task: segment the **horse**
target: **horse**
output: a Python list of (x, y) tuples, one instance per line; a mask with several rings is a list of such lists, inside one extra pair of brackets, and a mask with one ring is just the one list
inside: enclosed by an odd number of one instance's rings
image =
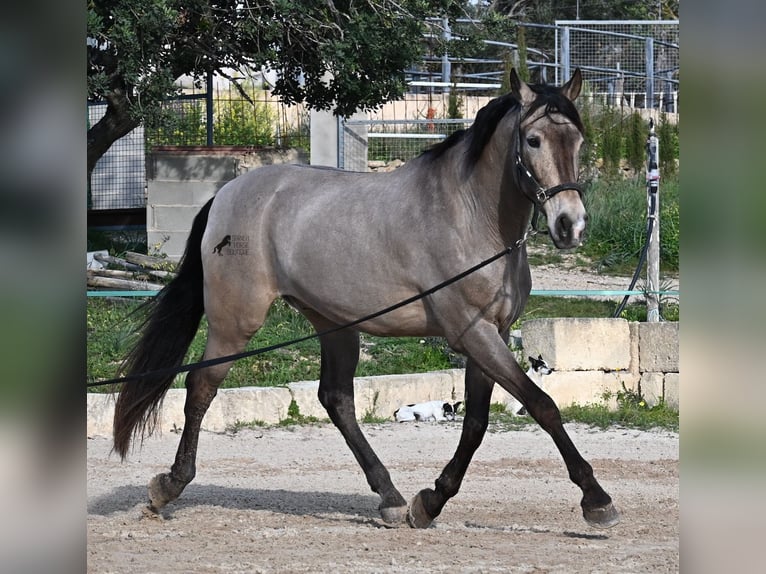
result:
[[(555, 402), (526, 376), (508, 346), (509, 328), (522, 312), (532, 287), (525, 242), (534, 209), (546, 215), (547, 231), (554, 245), (562, 249), (580, 246), (588, 219), (577, 175), (584, 128), (574, 102), (582, 87), (579, 68), (563, 86), (527, 84), (512, 70), (510, 92), (493, 99), (478, 112), (472, 127), (457, 132), (389, 174), (367, 173), (297, 165), (270, 165), (243, 174), (224, 185), (195, 217), (177, 275), (147, 306), (139, 339), (124, 360), (120, 371), (137, 379), (123, 384), (114, 408), (114, 450), (124, 461), (133, 442), (154, 432), (163, 397), (175, 378), (167, 369), (181, 366), (204, 313), (208, 322), (204, 361), (240, 353), (262, 324), (273, 301), (280, 297), (303, 314), (320, 335), (321, 363), (318, 398), (358, 461), (372, 490), (380, 496), (379, 513), (385, 523), (427, 528), (459, 490), (470, 462), (487, 429), (492, 385), (498, 384), (518, 399), (559, 448), (570, 478), (582, 491), (581, 508), (585, 520), (594, 527), (610, 527), (619, 522), (619, 512), (566, 432)], [(378, 336), (440, 336), (467, 359), (465, 374), (465, 414), (458, 448), (431, 488), (420, 490), (408, 504), (360, 429), (354, 409), (354, 376), (359, 357), (359, 331)], [(149, 509), (156, 512), (181, 494), (194, 477), (200, 424), (232, 361), (191, 370), (186, 374), (185, 424), (171, 471), (154, 476), (148, 484)], [(419, 300), (349, 328), (340, 327), (390, 304), (421, 293), (509, 246), (513, 247), (490, 264)]]

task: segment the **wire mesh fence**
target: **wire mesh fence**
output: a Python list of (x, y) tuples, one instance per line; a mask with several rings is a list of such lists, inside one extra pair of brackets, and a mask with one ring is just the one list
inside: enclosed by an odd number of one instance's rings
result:
[(357, 120), (343, 122), (340, 150), (339, 167), (343, 169), (361, 171), (377, 171), (394, 169), (442, 141), (455, 131), (469, 127), (473, 119), (434, 119), (395, 120)]
[(600, 96), (605, 103), (612, 105), (626, 105), (630, 107), (659, 109), (666, 112), (678, 113), (679, 64), (679, 21), (575, 21), (556, 21), (557, 84), (566, 80), (576, 66), (581, 68), (589, 94)]
[[(140, 126), (114, 143), (96, 165), (91, 176), (88, 208), (95, 210), (139, 208), (145, 206), (146, 200), (145, 191), (146, 181), (145, 170), (144, 127)], [(88, 105), (88, 117), (89, 125), (96, 123), (106, 112), (106, 103), (94, 103)]]
[[(162, 118), (158, 125), (150, 127), (140, 126), (124, 137), (117, 140), (98, 162), (91, 177), (88, 209), (107, 210), (146, 207), (146, 177), (145, 172), (146, 154), (155, 146), (223, 146), (252, 147), (309, 148), (309, 112), (305, 106), (284, 104), (269, 92), (251, 83), (241, 85), (241, 90), (230, 84), (215, 84), (210, 98), (206, 90), (186, 86), (182, 95), (164, 102)], [(106, 111), (106, 103), (91, 103), (87, 104), (89, 126), (95, 124)], [(212, 115), (208, 115), (208, 106), (212, 102)]]

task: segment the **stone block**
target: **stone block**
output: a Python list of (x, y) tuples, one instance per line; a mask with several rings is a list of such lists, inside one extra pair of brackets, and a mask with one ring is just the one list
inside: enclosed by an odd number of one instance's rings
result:
[(534, 356), (541, 354), (550, 366), (561, 371), (581, 371), (602, 370), (606, 371), (629, 370), (631, 365), (630, 342), (630, 330), (628, 322), (623, 319), (553, 318), (551, 319), (535, 319), (524, 322), (522, 326), (522, 340), (526, 354)]
[(147, 191), (149, 203), (157, 205), (188, 205), (201, 207), (227, 182), (223, 181), (186, 182), (176, 181), (153, 180), (147, 183)]
[(319, 419), (327, 419), (328, 415), (325, 409), (321, 404), (318, 398), (319, 381), (300, 381), (288, 384), (287, 387), (297, 405), (301, 415), (315, 417)]
[(630, 364), (628, 370), (630, 372), (636, 374), (640, 373), (640, 348), (639, 344), (640, 332), (640, 322), (629, 322), (630, 344)]
[(365, 377), (356, 379), (355, 384), (356, 410), (357, 418), (362, 419), (366, 414), (386, 418), (393, 418), (393, 413), (400, 407), (406, 404), (437, 400), (451, 401), (453, 392), (453, 378), (450, 372), (443, 371), (429, 373), (393, 375)]
[(640, 385), (640, 391), (647, 405), (651, 407), (656, 406), (663, 399), (664, 393), (664, 373), (658, 372), (645, 372), (641, 374)]
[(180, 152), (153, 152), (149, 157), (147, 164), (147, 180), (187, 181), (229, 181), (238, 175), (238, 159), (232, 156), (209, 154), (195, 154)]
[(678, 351), (679, 347), (678, 338), (679, 322), (658, 322), (656, 323), (640, 323), (639, 332), (640, 367), (641, 372), (679, 372)]
[(615, 394), (622, 389), (623, 382), (628, 389), (633, 389), (637, 385), (638, 377), (627, 372), (579, 371), (555, 371), (543, 378), (543, 390), (550, 395), (560, 408), (566, 407), (575, 404), (583, 405), (590, 404), (604, 404), (606, 392), (611, 398), (605, 402), (611, 409), (616, 406)]
[(115, 400), (117, 395), (110, 393), (88, 393), (86, 406), (87, 412), (87, 436), (101, 436), (112, 437), (114, 409)]
[(679, 410), (680, 384), (680, 377), (679, 373), (666, 373), (664, 379), (664, 396), (667, 407), (675, 410)]
[(270, 424), (275, 424), (286, 418), (292, 398), (290, 391), (283, 387), (244, 387), (233, 389), (223, 389), (219, 391), (203, 421), (203, 429), (220, 433), (237, 422), (248, 422), (259, 421)]
[(148, 211), (147, 216), (147, 227), (157, 231), (161, 230), (164, 232), (183, 232), (188, 236), (191, 226), (193, 220), (201, 208), (196, 205), (160, 205), (149, 203), (147, 207)]
[(189, 234), (189, 230), (185, 231), (154, 231), (147, 228), (147, 245), (158, 252), (166, 255), (170, 258), (178, 260), (184, 253)]

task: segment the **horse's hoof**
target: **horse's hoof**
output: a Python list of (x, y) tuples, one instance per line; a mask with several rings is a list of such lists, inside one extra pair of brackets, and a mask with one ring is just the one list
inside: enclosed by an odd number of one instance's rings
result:
[(148, 492), (150, 500), (149, 505), (149, 509), (156, 512), (163, 507), (169, 502), (175, 499), (177, 497), (170, 494), (164, 484), (169, 478), (169, 474), (158, 474), (150, 480), (148, 487)]
[(389, 525), (399, 525), (404, 524), (407, 519), (408, 506), (404, 505), (403, 506), (389, 507), (384, 508), (380, 506), (379, 510), (382, 518), (385, 523)]
[(590, 509), (583, 508), (583, 515), (586, 521), (590, 526), (603, 529), (610, 528), (616, 525), (620, 522), (620, 514), (616, 507), (610, 502), (606, 506)]
[(407, 516), (407, 522), (410, 527), (415, 528), (427, 528), (432, 524), (434, 517), (431, 517), (428, 512), (427, 512), (423, 503), (423, 493), (428, 491), (421, 491), (412, 499)]

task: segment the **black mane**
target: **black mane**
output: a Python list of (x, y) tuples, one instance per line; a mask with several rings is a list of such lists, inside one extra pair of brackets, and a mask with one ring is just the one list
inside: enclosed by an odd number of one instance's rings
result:
[[(484, 149), (494, 133), (500, 120), (509, 112), (520, 108), (520, 102), (510, 93), (493, 99), (478, 112), (474, 122), (470, 128), (456, 131), (443, 141), (423, 152), (422, 156), (435, 161), (460, 142), (465, 140), (469, 143), (465, 158), (467, 166), (471, 168), (478, 162)], [(559, 113), (565, 116), (582, 132), (584, 128), (578, 112), (572, 101), (560, 93), (559, 89), (554, 86), (543, 84), (536, 84), (528, 86), (538, 95), (535, 100), (525, 114), (523, 119), (531, 115), (540, 108), (545, 106), (545, 114)]]

